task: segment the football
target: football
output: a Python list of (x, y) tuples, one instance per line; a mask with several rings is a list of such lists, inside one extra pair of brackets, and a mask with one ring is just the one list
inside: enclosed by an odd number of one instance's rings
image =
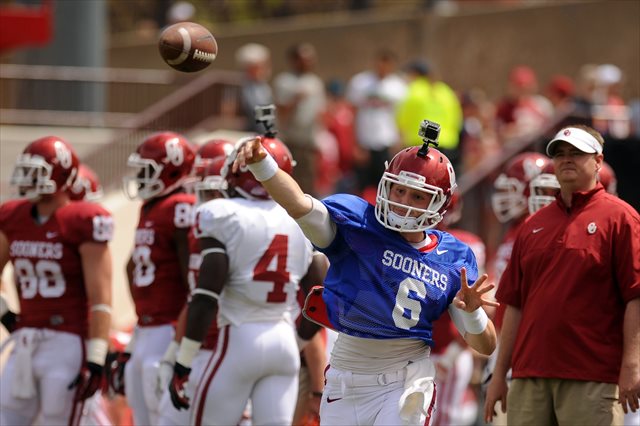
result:
[(178, 71), (187, 72), (197, 72), (209, 66), (216, 58), (218, 51), (217, 43), (213, 35), (203, 26), (192, 22), (180, 22), (167, 27), (161, 34), (158, 43), (159, 52), (164, 61), (170, 66)]

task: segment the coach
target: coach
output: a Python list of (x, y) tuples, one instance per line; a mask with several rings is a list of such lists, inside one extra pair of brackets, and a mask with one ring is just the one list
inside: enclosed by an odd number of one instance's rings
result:
[[(496, 297), (507, 306), (500, 338), (501, 342), (494, 374), (488, 388), (485, 406), (485, 421), (492, 421), (495, 403), (500, 399), (510, 425), (541, 425), (576, 424), (623, 425), (623, 412), (638, 410), (640, 393), (640, 216), (630, 205), (606, 192), (596, 177), (603, 164), (603, 137), (588, 126), (575, 125), (561, 129), (546, 147), (547, 153), (552, 159), (561, 189), (555, 201), (529, 218), (518, 234), (510, 261), (502, 277)], [(513, 379), (507, 396), (506, 372), (512, 365)]]

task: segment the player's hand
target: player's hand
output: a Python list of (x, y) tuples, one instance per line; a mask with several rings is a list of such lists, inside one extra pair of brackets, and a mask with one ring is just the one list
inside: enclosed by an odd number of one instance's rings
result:
[(9, 333), (11, 333), (16, 330), (17, 320), (17, 314), (11, 311), (7, 311), (1, 318), (0, 316), (0, 322), (6, 329)]
[(618, 385), (619, 387), (619, 401), (626, 415), (629, 411), (634, 412), (634, 413), (640, 409), (640, 372), (637, 366), (626, 366), (622, 365), (620, 372)]
[(191, 368), (186, 367), (177, 362), (176, 361), (173, 371), (173, 376), (169, 384), (169, 390), (172, 403), (176, 409), (180, 410), (189, 408), (190, 404), (184, 388), (189, 378)]
[(466, 269), (464, 266), (461, 270), (461, 289), (456, 295), (453, 301), (454, 306), (467, 312), (472, 312), (482, 306), (499, 306), (498, 302), (485, 299), (482, 296), (492, 290), (496, 286), (493, 284), (487, 284), (485, 283), (488, 278), (488, 274), (482, 274), (471, 288), (468, 284)]
[(0, 323), (6, 328), (9, 333), (11, 333), (15, 330), (17, 322), (17, 315), (10, 310), (7, 302), (4, 296), (0, 292)]
[(268, 153), (261, 143), (261, 137), (258, 136), (254, 138), (243, 141), (237, 149), (237, 154), (232, 167), (232, 172), (235, 173), (240, 169), (244, 169), (246, 165), (258, 162), (265, 158)]
[(161, 399), (164, 392), (166, 391), (171, 380), (174, 372), (174, 364), (164, 360), (163, 359), (160, 363), (157, 376), (156, 381), (155, 393), (159, 400)]
[(488, 385), (486, 393), (484, 409), (484, 421), (487, 423), (491, 422), (497, 413), (495, 410), (495, 405), (497, 401), (500, 401), (502, 414), (507, 412), (507, 397), (508, 387), (505, 378), (501, 378), (494, 375)]
[(124, 352), (118, 352), (115, 358), (115, 360), (110, 363), (107, 368), (109, 370), (107, 374), (110, 388), (117, 394), (125, 395), (125, 387), (124, 374), (126, 363), (130, 360), (131, 354)]
[(80, 373), (76, 377), (68, 386), (69, 391), (75, 387), (78, 388), (73, 401), (82, 401), (91, 397), (101, 386), (104, 367), (92, 362), (87, 362), (81, 369)]

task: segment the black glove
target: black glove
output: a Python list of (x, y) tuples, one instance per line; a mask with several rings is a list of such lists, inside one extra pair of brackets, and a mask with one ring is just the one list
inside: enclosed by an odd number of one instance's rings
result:
[(75, 402), (82, 401), (91, 397), (101, 386), (104, 367), (92, 362), (87, 362), (81, 369), (80, 373), (76, 377), (68, 386), (69, 390), (75, 387), (78, 387), (74, 399)]
[(174, 371), (173, 376), (169, 384), (169, 390), (172, 403), (176, 409), (180, 410), (189, 408), (189, 398), (186, 396), (184, 387), (189, 378), (189, 376), (191, 369), (184, 366), (177, 362), (174, 364)]
[(7, 311), (0, 319), (0, 323), (6, 328), (9, 333), (11, 333), (15, 330), (17, 322), (17, 314), (11, 311)]
[(131, 354), (126, 352), (117, 352), (113, 360), (109, 363), (107, 368), (108, 372), (107, 374), (110, 388), (117, 394), (125, 395), (125, 388), (124, 373), (126, 364), (131, 357)]

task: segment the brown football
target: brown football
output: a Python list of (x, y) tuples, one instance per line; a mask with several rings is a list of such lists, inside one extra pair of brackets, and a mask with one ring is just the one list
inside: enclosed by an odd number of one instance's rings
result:
[(216, 58), (218, 51), (217, 42), (211, 33), (204, 27), (198, 24), (190, 22), (179, 22), (168, 27), (161, 33), (158, 44), (160, 55), (167, 64), (178, 71), (187, 72), (194, 72), (199, 71), (209, 66)]

